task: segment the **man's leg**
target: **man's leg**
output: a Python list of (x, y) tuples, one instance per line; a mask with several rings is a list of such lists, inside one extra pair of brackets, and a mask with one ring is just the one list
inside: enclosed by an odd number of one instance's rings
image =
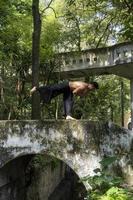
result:
[(40, 95), (40, 100), (44, 102), (42, 103), (50, 103), (51, 97), (51, 91), (49, 86), (44, 86), (36, 87), (36, 86), (32, 88), (30, 92), (31, 96), (34, 92), (38, 91)]
[(66, 119), (75, 119), (71, 117), (72, 115), (73, 99), (73, 94), (70, 89), (69, 84), (68, 82), (62, 82), (64, 83), (56, 84), (55, 84), (51, 86), (44, 86), (37, 88), (36, 87), (32, 88), (31, 93), (31, 94), (36, 91), (39, 91), (41, 98), (46, 103), (50, 102), (51, 99), (54, 98), (59, 95), (63, 93), (64, 110)]
[(40, 93), (41, 101), (42, 99), (44, 103), (49, 103), (51, 100), (52, 99), (61, 94), (63, 94), (67, 91), (70, 90), (69, 87), (69, 83), (67, 82), (62, 82), (62, 83), (51, 85), (37, 87), (33, 87), (30, 92), (31, 96), (35, 91), (37, 91)]
[(55, 84), (50, 86), (52, 92), (51, 97), (51, 98), (55, 98), (57, 96), (61, 94), (64, 94), (66, 90), (69, 90), (69, 83), (67, 82), (60, 82), (62, 83)]
[(63, 96), (64, 108), (64, 112), (66, 119), (73, 119), (75, 118), (72, 118), (72, 114), (73, 100), (73, 93), (69, 90), (71, 89), (67, 89), (64, 93)]

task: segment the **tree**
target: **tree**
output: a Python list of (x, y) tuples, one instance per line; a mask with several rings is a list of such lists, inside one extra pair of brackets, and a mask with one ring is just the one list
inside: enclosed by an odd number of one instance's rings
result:
[[(64, 3), (63, 14), (64, 12), (64, 23), (66, 20), (65, 26), (66, 34), (71, 33), (76, 36), (77, 28), (78, 27), (74, 26), (75, 23), (75, 18), (78, 22), (78, 26), (80, 31), (80, 39), (81, 47), (83, 48), (85, 47), (85, 43), (87, 44), (88, 48), (93, 47), (93, 48), (101, 46), (106, 46), (111, 43), (113, 42), (117, 43), (118, 42), (122, 42), (126, 40), (128, 40), (128, 41), (133, 39), (132, 28), (133, 14), (131, 11), (133, 7), (133, 2), (130, 0), (121, 0), (117, 1), (113, 0), (96, 0), (92, 1), (84, 0), (83, 1), (79, 0), (65, 0)], [(77, 40), (77, 44), (78, 44), (79, 37), (75, 38)]]
[[(60, 66), (60, 62), (55, 62), (55, 59), (60, 51), (80, 50), (87, 44), (86, 48), (102, 46), (107, 46), (112, 39), (116, 42), (126, 41), (128, 37), (132, 40), (132, 14), (131, 9), (132, 5), (132, 1), (128, 0), (115, 1), (113, 0), (63, 0), (45, 1), (45, 8), (44, 5), (44, 1), (38, 1), (38, 11), (41, 22), (40, 39), (40, 52), (38, 62), (35, 66), (39, 72), (34, 72), (35, 76), (39, 76), (39, 78), (34, 79), (33, 84), (37, 84), (38, 81), (44, 84), (48, 84), (58, 82), (60, 79), (60, 74), (57, 78), (53, 75), (53, 71)], [(0, 5), (0, 12), (1, 16), (0, 21), (0, 77), (0, 90), (1, 94), (0, 98), (1, 119), (30, 119), (31, 107), (31, 100), (29, 96), (29, 91), (31, 87), (31, 77), (29, 73), (31, 71), (32, 49), (32, 6), (32, 0), (1, 0)], [(118, 77), (111, 76), (107, 77), (94, 77), (102, 86), (97, 94), (93, 95), (89, 95), (87, 99), (76, 99), (75, 110), (75, 116), (80, 117), (83, 112), (82, 118), (103, 120), (110, 119), (110, 118), (119, 123), (120, 123), (120, 108), (119, 104), (120, 100), (120, 83)], [(58, 101), (60, 107), (62, 101), (59, 96), (59, 101), (55, 99), (49, 107), (45, 106), (42, 116), (44, 118), (55, 118), (55, 113)], [(127, 80), (124, 80), (124, 94), (125, 111), (127, 111), (129, 106), (129, 85)], [(60, 108), (58, 114), (60, 119), (63, 116)], [(37, 104), (35, 97), (35, 102), (39, 107), (39, 100)], [(40, 118), (36, 116), (37, 112), (35, 111), (35, 118)], [(34, 55), (37, 56), (37, 55), (34, 51)], [(93, 77), (89, 77), (91, 80)], [(103, 79), (105, 83), (104, 86)]]
[[(39, 85), (39, 69), (40, 61), (39, 63), (40, 49), (40, 43), (41, 25), (41, 19), (39, 9), (39, 0), (33, 0), (32, 3), (33, 22), (34, 25), (33, 30), (32, 47), (32, 86), (34, 86), (38, 87)], [(32, 119), (40, 119), (40, 102), (39, 97), (37, 93), (34, 93), (32, 97)]]
[(22, 109), (24, 113), (26, 109), (24, 101), (26, 100), (25, 85), (28, 73), (29, 68), (31, 64), (31, 43), (30, 39), (31, 35), (31, 29), (28, 28), (31, 27), (31, 17), (30, 13), (31, 9), (30, 1), (20, 1), (22, 0), (8, 1), (9, 0), (4, 1), (2, 0), (1, 3), (0, 10), (1, 15), (0, 24), (0, 71), (3, 82), (3, 93), (4, 101), (0, 101), (1, 111), (2, 115), (4, 119), (18, 119), (22, 113)]

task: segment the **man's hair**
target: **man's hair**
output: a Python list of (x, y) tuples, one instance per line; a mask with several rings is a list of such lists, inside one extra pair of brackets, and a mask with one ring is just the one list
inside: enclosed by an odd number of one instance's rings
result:
[(90, 82), (90, 84), (95, 85), (93, 86), (97, 89), (99, 89), (99, 86), (97, 82)]

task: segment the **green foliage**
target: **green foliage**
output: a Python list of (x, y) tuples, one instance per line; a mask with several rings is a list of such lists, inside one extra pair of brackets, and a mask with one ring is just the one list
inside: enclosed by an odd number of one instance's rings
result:
[(126, 189), (121, 186), (124, 181), (122, 177), (119, 177), (115, 175), (110, 174), (109, 171), (108, 167), (110, 167), (117, 159), (117, 157), (106, 157), (100, 162), (101, 164), (102, 169), (98, 169), (94, 170), (95, 174), (94, 176), (89, 176), (82, 179), (83, 182), (86, 181), (89, 183), (92, 189), (88, 191), (88, 194), (87, 199), (90, 200), (129, 200), (133, 199), (133, 195), (131, 191), (129, 191), (126, 187)]
[(132, 193), (129, 192), (129, 191), (122, 188), (116, 187), (111, 187), (111, 188), (107, 190), (108, 191), (104, 193), (106, 194), (100, 194), (99, 192), (99, 195), (97, 191), (92, 193), (91, 195), (92, 196), (87, 198), (90, 200), (132, 200), (133, 198)]
[(121, 84), (120, 84), (122, 80), (124, 83), (124, 108), (127, 112), (130, 107), (129, 92), (129, 81), (125, 79), (121, 79), (118, 77), (113, 75), (111, 76), (103, 76), (95, 77), (95, 80), (99, 83), (100, 89), (96, 92), (90, 92), (87, 96), (82, 98), (78, 97), (75, 99), (74, 112), (75, 117), (78, 117), (83, 119), (98, 120), (106, 121), (111, 120), (115, 122), (116, 123), (121, 124)]
[[(94, 0), (89, 1), (87, 0), (54, 0), (49, 9), (44, 12), (44, 3), (41, 1), (40, 11), (42, 22), (40, 54), (40, 83), (45, 84), (54, 83), (60, 81), (60, 74), (58, 78), (52, 75), (52, 72), (58, 67), (60, 66), (60, 63), (55, 63), (55, 58), (58, 52), (68, 50), (79, 50), (87, 46), (87, 48), (101, 46), (107, 46), (112, 39), (116, 42), (128, 40), (132, 40), (132, 1), (130, 0), (125, 1), (99, 0), (100, 1)], [(31, 87), (31, 76), (29, 73), (31, 70), (32, 28), (33, 28), (31, 0), (1, 0), (0, 5), (0, 76), (3, 81), (3, 96), (0, 100), (0, 106), (1, 110), (0, 117), (2, 119), (30, 119), (31, 105), (31, 99), (29, 96), (29, 91)], [(88, 97), (75, 99), (74, 115), (78, 118), (97, 120), (107, 120), (111, 119), (120, 124), (121, 115), (120, 100), (120, 79), (116, 76), (104, 76), (95, 78), (100, 84), (100, 90), (96, 93), (90, 93)], [(62, 119), (62, 110), (58, 108), (62, 107), (62, 97), (53, 101), (51, 105), (45, 106), (42, 110), (42, 118), (55, 118), (55, 115)], [(124, 82), (124, 93), (125, 111), (128, 112), (129, 104), (129, 81), (122, 79)]]
[(113, 40), (114, 42), (119, 41), (131, 40), (132, 42), (133, 36), (132, 28), (133, 24), (132, 22), (133, 20), (133, 14), (132, 12), (133, 4), (131, 0), (123, 1), (125, 0), (117, 0), (119, 1), (111, 0), (102, 0), (96, 1), (98, 0), (90, 1), (86, 0), (80, 1), (82, 0), (78, 0), (74, 1), (65, 1), (66, 3), (66, 7), (65, 11), (66, 13), (66, 17), (69, 29), (73, 32), (73, 34), (75, 29), (77, 43), (77, 45), (79, 41), (82, 48), (82, 42), (86, 42), (88, 46), (95, 47), (107, 45), (107, 43), (109, 43)]
[(50, 166), (51, 166), (52, 171), (53, 170), (58, 166), (60, 161), (55, 158), (47, 156), (48, 155), (43, 156), (45, 155), (37, 155), (33, 157), (30, 163), (30, 167), (34, 169), (35, 170), (43, 170), (45, 167)]
[(101, 160), (100, 163), (102, 166), (102, 168), (106, 168), (107, 167), (113, 163), (118, 159), (116, 156), (112, 156), (110, 157), (106, 157)]
[(31, 9), (31, 1), (22, 0), (8, 1), (9, 0), (4, 1), (2, 0), (0, 4), (0, 11), (4, 17), (0, 19), (0, 58), (0, 75), (2, 79), (3, 83), (3, 98), (2, 96), (3, 101), (0, 102), (2, 108), (2, 112), (0, 117), (3, 119), (19, 119), (24, 116), (28, 118), (29, 112), (29, 101), (26, 94), (26, 88), (27, 88), (26, 84), (28, 73), (31, 63), (31, 39), (30, 41), (32, 31), (31, 26), (32, 22)]
[(101, 197), (100, 196), (100, 200), (129, 200), (133, 199), (133, 195), (132, 197), (131, 194), (126, 190), (121, 188), (115, 187), (113, 187), (109, 189), (106, 193), (106, 194)]

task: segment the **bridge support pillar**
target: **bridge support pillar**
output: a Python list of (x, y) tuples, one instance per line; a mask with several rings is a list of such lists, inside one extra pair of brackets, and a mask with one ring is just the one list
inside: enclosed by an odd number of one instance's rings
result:
[(131, 105), (131, 124), (133, 130), (133, 79), (131, 79), (130, 82), (130, 91)]

